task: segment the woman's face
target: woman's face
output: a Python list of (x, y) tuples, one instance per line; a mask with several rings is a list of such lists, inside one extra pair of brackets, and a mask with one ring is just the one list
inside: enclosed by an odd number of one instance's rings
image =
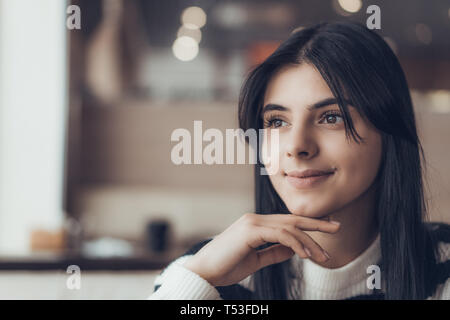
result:
[[(271, 78), (265, 94), (263, 114), (264, 128), (268, 128), (268, 141), (270, 146), (269, 134), (278, 128), (279, 140), (279, 157), (272, 162), (278, 169), (276, 173), (268, 176), (273, 186), (292, 214), (316, 218), (324, 217), (346, 206), (363, 194), (373, 183), (379, 168), (382, 146), (380, 134), (370, 123), (364, 120), (353, 106), (349, 105), (348, 108), (356, 131), (365, 141), (358, 144), (352, 138), (346, 139), (344, 122), (337, 104), (331, 91), (317, 70), (309, 64), (304, 63), (300, 65), (284, 67)], [(321, 170), (333, 173), (314, 178), (315, 180), (295, 177), (308, 169)]]

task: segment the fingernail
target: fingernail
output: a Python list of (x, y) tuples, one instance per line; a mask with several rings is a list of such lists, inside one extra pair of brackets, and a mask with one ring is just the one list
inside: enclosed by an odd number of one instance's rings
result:
[(331, 258), (329, 254), (325, 251), (323, 251), (324, 255), (329, 259)]
[(340, 225), (340, 222), (332, 220), (329, 221), (329, 222), (336, 225)]
[(310, 258), (312, 255), (309, 249), (305, 247), (304, 249), (306, 253)]

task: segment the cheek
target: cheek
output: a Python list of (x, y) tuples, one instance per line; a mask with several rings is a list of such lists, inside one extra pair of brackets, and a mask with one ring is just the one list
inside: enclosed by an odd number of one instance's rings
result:
[(342, 146), (338, 150), (336, 145), (328, 149), (333, 155), (338, 171), (336, 183), (336, 196), (337, 200), (347, 203), (358, 197), (370, 187), (373, 183), (379, 170), (381, 159), (381, 139), (377, 134), (367, 135), (360, 134), (366, 139), (366, 143), (362, 143), (358, 144), (353, 141)]

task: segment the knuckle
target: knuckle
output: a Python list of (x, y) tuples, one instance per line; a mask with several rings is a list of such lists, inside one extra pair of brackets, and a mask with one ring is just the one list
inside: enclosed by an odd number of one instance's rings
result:
[(287, 232), (286, 227), (278, 227), (277, 230), (279, 232), (282, 234), (287, 234)]
[(284, 229), (286, 233), (287, 232), (291, 234), (295, 234), (293, 235), (297, 234), (297, 230), (299, 230), (293, 226), (285, 226), (284, 228), (283, 226), (283, 231)]
[(287, 227), (282, 227), (278, 228), (278, 231), (282, 237), (286, 239), (290, 237), (291, 235), (292, 234), (288, 231)]

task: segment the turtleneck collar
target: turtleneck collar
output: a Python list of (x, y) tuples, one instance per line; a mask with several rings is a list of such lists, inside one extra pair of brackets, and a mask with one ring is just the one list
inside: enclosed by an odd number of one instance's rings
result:
[(321, 266), (308, 259), (301, 259), (297, 254), (293, 258), (293, 262), (296, 269), (300, 267), (302, 276), (301, 279), (301, 286), (309, 291), (313, 290), (319, 292), (331, 292), (336, 293), (347, 290), (353, 286), (360, 286), (366, 283), (366, 279), (371, 275), (367, 273), (367, 268), (371, 265), (379, 264), (381, 258), (380, 235), (378, 234), (376, 238), (368, 248), (352, 261), (342, 267), (330, 269)]

